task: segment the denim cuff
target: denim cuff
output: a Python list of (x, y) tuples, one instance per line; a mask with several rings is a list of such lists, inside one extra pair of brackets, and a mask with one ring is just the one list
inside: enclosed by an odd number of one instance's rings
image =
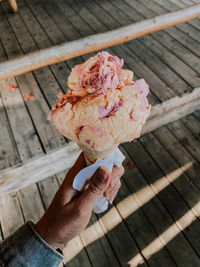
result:
[(11, 267), (22, 266), (32, 266), (37, 267), (41, 266), (46, 267), (57, 267), (61, 262), (63, 258), (63, 255), (54, 249), (44, 240), (41, 237), (35, 230), (33, 226), (35, 224), (29, 220), (28, 222), (18, 229), (14, 234), (9, 237), (1, 244), (0, 251), (2, 258), (0, 261), (0, 266), (7, 266)]

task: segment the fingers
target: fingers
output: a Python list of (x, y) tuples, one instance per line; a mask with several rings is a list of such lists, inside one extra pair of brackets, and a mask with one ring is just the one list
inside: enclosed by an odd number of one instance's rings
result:
[(75, 195), (78, 194), (78, 191), (74, 190), (72, 186), (73, 181), (75, 177), (79, 171), (86, 167), (86, 165), (84, 155), (82, 152), (73, 166), (69, 171), (66, 176), (61, 186), (57, 192), (56, 195), (57, 200), (62, 204), (60, 205), (65, 205), (74, 198)]
[(117, 167), (118, 166), (114, 166), (113, 169), (112, 173), (111, 174), (111, 183), (108, 188), (105, 192), (104, 194), (107, 199), (109, 199), (109, 196), (113, 190), (113, 189), (115, 186), (115, 185), (124, 173), (124, 169), (123, 166)]
[(83, 192), (79, 198), (79, 202), (81, 206), (82, 209), (85, 209), (92, 210), (96, 202), (99, 198), (105, 191), (108, 187), (111, 181), (111, 175), (109, 171), (106, 167), (100, 167), (95, 173), (91, 180), (91, 182), (87, 189)]
[(115, 185), (109, 193), (108, 197), (107, 198), (107, 199), (111, 205), (116, 196), (120, 187), (121, 187), (121, 182), (122, 181), (118, 180), (117, 181), (115, 184)]

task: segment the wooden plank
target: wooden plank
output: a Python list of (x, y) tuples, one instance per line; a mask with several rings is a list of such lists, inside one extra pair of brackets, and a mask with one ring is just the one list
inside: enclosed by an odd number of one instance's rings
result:
[(61, 171), (70, 168), (74, 163), (80, 153), (80, 150), (75, 143), (71, 142), (61, 149), (55, 150), (48, 154), (41, 157), (37, 157), (28, 161), (21, 166), (5, 169), (0, 172), (0, 178), (1, 184), (0, 191), (0, 195), (4, 195), (10, 192), (13, 192), (38, 181), (44, 179)]
[[(20, 152), (21, 160), (23, 161), (32, 156), (42, 154), (43, 152), (42, 148), (39, 141), (36, 131), (28, 113), (22, 97), (16, 83), (14, 79), (2, 81), (0, 90), (8, 116), (11, 126), (13, 134), (17, 144), (17, 148)], [(7, 90), (11, 84), (17, 88), (14, 90)], [(20, 123), (22, 120), (25, 127), (20, 127)]]
[[(90, 221), (89, 225), (80, 235), (84, 245), (85, 246), (91, 261), (92, 265), (96, 267), (107, 266), (120, 266), (120, 265), (106, 237), (105, 238), (105, 233), (101, 225), (94, 214), (93, 214)], [(92, 243), (91, 241), (92, 238)]]
[(74, 57), (102, 49), (103, 48), (122, 43), (149, 33), (155, 31), (171, 26), (175, 24), (182, 23), (188, 20), (196, 17), (200, 15), (200, 4), (195, 6), (191, 7), (172, 13), (159, 16), (153, 19), (147, 20), (123, 27), (116, 30), (111, 31), (104, 33), (87, 37), (60, 45), (40, 51), (33, 52), (27, 55), (19, 57), (16, 59), (10, 60), (4, 63), (0, 63), (0, 79), (6, 79), (10, 77), (19, 75), (26, 72), (61, 61), (73, 58)]
[[(56, 31), (57, 24), (56, 26), (51, 17), (50, 18), (41, 5), (38, 5), (37, 1), (31, 1), (31, 3), (28, 0), (27, 3), (29, 10), (26, 5), (20, 9), (20, 14), (26, 26), (31, 34), (37, 45), (41, 49), (46, 48), (52, 46), (52, 44), (58, 44), (62, 41), (68, 40), (58, 28)], [(70, 71), (66, 68), (66, 64), (61, 62), (57, 64), (49, 67), (50, 68), (58, 79), (62, 87), (66, 89), (66, 73)], [(46, 73), (46, 77), (52, 77), (51, 81), (53, 78), (51, 73), (48, 74)], [(61, 72), (61, 69), (66, 69), (66, 72)], [(48, 72), (48, 68), (44, 68), (42, 69)], [(40, 73), (40, 70), (37, 70), (36, 74)], [(23, 48), (23, 38), (21, 44)], [(40, 80), (41, 84), (43, 79)], [(77, 64), (79, 63), (74, 63)]]
[[(14, 134), (17, 141), (19, 145), (18, 148), (20, 156), (24, 161), (31, 156), (36, 156), (42, 150), (40, 144), (41, 143), (36, 143), (37, 140), (31, 132), (30, 133), (29, 125), (31, 121), (28, 115), (28, 123), (25, 116), (27, 113), (23, 100), (19, 92), (18, 87), (11, 95), (11, 91), (7, 89), (8, 88), (8, 81), (4, 81), (5, 85), (4, 86), (5, 88), (1, 88), (4, 92), (4, 96), (6, 103), (8, 107), (8, 112), (12, 126), (15, 130)], [(42, 214), (44, 209), (41, 205), (40, 198), (38, 198), (38, 191), (35, 184), (30, 187), (20, 190), (19, 195), (24, 214), (26, 220), (31, 219), (37, 221)], [(5, 213), (5, 216), (2, 223), (7, 224), (7, 220), (11, 219), (12, 223), (10, 223), (10, 227), (13, 228), (19, 226), (17, 215), (20, 220), (20, 214), (13, 214), (10, 217)], [(7, 196), (2, 198), (3, 199), (5, 198), (8, 203), (11, 203), (9, 207), (5, 207), (9, 209), (6, 212), (10, 212), (9, 208), (12, 209), (13, 202), (12, 195)], [(15, 197), (15, 204), (19, 212), (20, 206), (18, 198), (18, 194), (16, 192)], [(26, 126), (27, 127), (18, 129), (18, 125), (22, 119)], [(12, 79), (9, 83), (16, 85)], [(24, 180), (28, 179), (27, 175), (25, 175)], [(30, 147), (27, 147), (26, 144), (27, 143)], [(18, 183), (17, 179), (14, 183)], [(16, 100), (14, 103), (12, 99)], [(36, 199), (33, 198), (37, 195)], [(13, 108), (15, 109), (13, 113)], [(33, 141), (35, 143), (30, 143)], [(31, 150), (31, 155), (29, 154)], [(21, 130), (21, 132), (17, 131)], [(38, 147), (40, 148), (38, 151)], [(9, 232), (12, 233), (12, 231)]]
[(195, 117), (196, 118), (199, 120), (200, 120), (200, 110), (198, 108), (198, 110), (193, 113), (193, 114)]
[(171, 27), (171, 28), (165, 30), (168, 34), (178, 41), (190, 50), (191, 50), (192, 53), (198, 56), (199, 56), (199, 51), (200, 43), (199, 43), (188, 36), (188, 35), (181, 31), (178, 31), (175, 27)]
[[(200, 44), (196, 41), (192, 39), (184, 32), (178, 28), (178, 24), (177, 26), (168, 28), (169, 29), (162, 30), (167, 33), (186, 47), (192, 51), (192, 53), (197, 54), (195, 55), (199, 56), (199, 51), (198, 47), (200, 47)], [(141, 14), (145, 14), (148, 16), (152, 16), (152, 11), (147, 9), (148, 8), (143, 8), (144, 4), (147, 4), (148, 2), (149, 8), (152, 7), (154, 11), (159, 9), (159, 13), (163, 14), (164, 10), (163, 12), (164, 9), (166, 14), (166, 10), (158, 4), (151, 1), (151, 3), (153, 4), (149, 5), (149, 2), (145, 1), (143, 4), (143, 1), (141, 6), (138, 1), (136, 2), (137, 8), (138, 11), (139, 9), (140, 13), (137, 13), (140, 18), (140, 19), (145, 17)], [(129, 4), (128, 8), (129, 12), (132, 10), (135, 12), (135, 5), (131, 2), (130, 1), (125, 3)], [(122, 10), (126, 12), (127, 15), (127, 11), (124, 6), (124, 8)], [(133, 17), (134, 19), (136, 18), (134, 17)], [(132, 17), (131, 15), (130, 18)]]
[[(199, 67), (200, 69), (199, 58), (191, 53), (191, 51), (190, 51), (180, 44), (174, 40), (171, 36), (167, 35), (168, 34), (163, 35), (161, 30), (161, 32), (154, 33), (153, 36), (169, 49), (170, 49), (171, 53), (172, 51), (181, 61), (185, 61), (183, 62), (198, 73)], [(195, 77), (197, 78), (197, 73)]]
[[(154, 36), (156, 40), (160, 42), (174, 54), (180, 59), (190, 66), (190, 67), (194, 69), (198, 72), (199, 68), (199, 59), (195, 56), (187, 49), (178, 42), (177, 42), (168, 34), (165, 33), (168, 31), (164, 30), (152, 34), (153, 38)], [(139, 1), (142, 5), (144, 5), (153, 12), (154, 15), (167, 13), (166, 12), (166, 10), (160, 6), (156, 4), (152, 1), (151, 2), (144, 0), (146, 1), (142, 1), (142, 3)], [(177, 33), (178, 35), (180, 31), (177, 31)], [(176, 27), (172, 27), (175, 28), (176, 30)]]
[(193, 26), (198, 30), (200, 26), (200, 22), (199, 19), (195, 19), (191, 21), (190, 24), (191, 25)]
[[(150, 256), (163, 248), (164, 244), (166, 246), (170, 254), (175, 261), (178, 265), (184, 262), (182, 256), (185, 246), (185, 242), (187, 244), (182, 234), (180, 234), (180, 230), (176, 224), (173, 224), (173, 220), (170, 218), (168, 213), (162, 205), (159, 200), (156, 196), (156, 192), (158, 194), (163, 190), (167, 190), (169, 183), (165, 177), (158, 179), (153, 183), (152, 182), (149, 186), (135, 165), (131, 160), (130, 157), (124, 149), (121, 150), (125, 154), (128, 165), (133, 167), (127, 168), (125, 174), (125, 181), (130, 189), (133, 193), (132, 194), (135, 198), (135, 200), (148, 217), (156, 229), (163, 244), (159, 244), (158, 240), (152, 241), (146, 248), (142, 250), (148, 256)], [(187, 264), (189, 264), (190, 257), (187, 256)], [(134, 180), (133, 177), (138, 177)], [(170, 228), (172, 228), (170, 235)], [(177, 178), (174, 177), (175, 181)], [(155, 250), (153, 254), (152, 252)], [(184, 244), (183, 246), (182, 241)]]
[(143, 42), (144, 41), (140, 42), (138, 40), (134, 40), (133, 42), (127, 43), (127, 45), (131, 50), (136, 52), (139, 58), (153, 70), (156, 75), (162, 79), (167, 85), (168, 86), (174, 89), (175, 93), (180, 96), (181, 95), (185, 92), (190, 92), (192, 91), (192, 87), (183, 81), (173, 70), (174, 69), (169, 68), (161, 59), (150, 50), (148, 46), (144, 46)]
[[(9, 54), (9, 58), (16, 57), (16, 55), (20, 55), (20, 53), (19, 44), (16, 42), (10, 42), (10, 39), (14, 39), (14, 35), (12, 31), (11, 32), (10, 27), (6, 19), (3, 15), (2, 9), (0, 9), (0, 14), (2, 19), (0, 21), (0, 26), (1, 38), (1, 42), (7, 55)], [(5, 45), (5, 41), (6, 43), (6, 48)]]
[[(170, 67), (178, 73), (181, 77), (194, 87), (198, 86), (199, 85), (199, 81), (197, 75), (197, 73), (195, 72), (175, 56), (174, 55), (175, 51), (172, 52), (174, 53), (170, 53), (169, 50), (164, 47), (160, 43), (156, 41), (149, 35), (150, 36), (141, 37), (140, 40), (142, 40), (146, 46), (147, 46), (157, 55)], [(145, 18), (149, 18), (156, 15), (156, 13), (146, 8), (142, 8), (144, 7), (144, 5), (139, 3), (139, 1), (137, 1), (137, 4), (129, 3), (134, 6), (134, 8), (139, 10)], [(132, 18), (131, 21), (133, 21)], [(156, 39), (159, 40), (161, 39)]]
[[(24, 76), (23, 80), (22, 77), (18, 77), (18, 80), (19, 84), (22, 88), (22, 93), (25, 99), (26, 94), (30, 93), (30, 92), (34, 93), (34, 102), (32, 98), (27, 104), (33, 116), (33, 119), (35, 116), (35, 121), (36, 127), (40, 134), (41, 134), (41, 138), (44, 143), (45, 146), (51, 148), (53, 144), (54, 146), (55, 140), (59, 145), (59, 143), (63, 144), (64, 140), (56, 131), (52, 128), (47, 120), (47, 117), (50, 109), (48, 108), (46, 103), (45, 103), (37, 85), (37, 84), (34, 85), (33, 83), (35, 79), (32, 75), (33, 74), (29, 74)], [(4, 44), (5, 49), (9, 56), (12, 56), (12, 52), (11, 49), (10, 44), (14, 44), (12, 45), (18, 44), (16, 40), (12, 34), (7, 22), (4, 19), (4, 24), (1, 25), (7, 27), (7, 31), (11, 34), (9, 41), (8, 39), (8, 35), (2, 35), (2, 40)], [(18, 53), (21, 53), (20, 48), (19, 46), (18, 49)], [(35, 105), (39, 106), (37, 110), (35, 109)], [(43, 122), (42, 124), (39, 122)], [(45, 135), (44, 131), (46, 131)]]
[(159, 141), (165, 148), (168, 152), (179, 165), (179, 167), (185, 166), (186, 165), (190, 163), (192, 163), (190, 167), (186, 170), (183, 168), (185, 172), (190, 178), (191, 179), (193, 184), (195, 184), (198, 190), (200, 190), (200, 181), (198, 178), (200, 169), (199, 164), (197, 164), (195, 160), (179, 141), (173, 134), (173, 132), (171, 133), (167, 127), (163, 127), (154, 131), (154, 134)]
[[(191, 211), (187, 207), (184, 202), (176, 192), (169, 182), (167, 187), (159, 193), (159, 187), (158, 179), (163, 178), (167, 182), (166, 178), (155, 163), (138, 142), (133, 142), (135, 143), (125, 144), (126, 150), (131, 158), (133, 159), (137, 166), (143, 174), (148, 182), (152, 187), (153, 190), (159, 194), (158, 197), (162, 204), (168, 211), (171, 217), (174, 218), (175, 222), (185, 214), (188, 212), (192, 215)], [(199, 258), (194, 250), (194, 247), (191, 247), (190, 242), (188, 242), (189, 237), (192, 238), (192, 235), (190, 236), (190, 231), (192, 231), (193, 224), (188, 226), (187, 222), (185, 222), (183, 216), (183, 220), (179, 223), (176, 224), (181, 231), (181, 224), (186, 225), (191, 228), (189, 232), (184, 232), (185, 239), (184, 237), (180, 242), (178, 247), (180, 250), (176, 251), (176, 256), (178, 260), (177, 262), (188, 262), (192, 265), (192, 261), (194, 261), (193, 264), (198, 264)], [(156, 221), (160, 220), (152, 217), (156, 216), (156, 212), (153, 212), (152, 215), (148, 215), (153, 224)], [(159, 232), (162, 231), (163, 233), (162, 225), (158, 224), (157, 227)], [(172, 242), (168, 244), (172, 246), (171, 250), (177, 249), (177, 246), (173, 247), (173, 243)], [(148, 211), (152, 210), (149, 207), (147, 210)], [(170, 223), (167, 228), (172, 225)], [(176, 238), (180, 238), (179, 234)], [(184, 252), (184, 260), (182, 256)], [(175, 205), (171, 203), (177, 203)], [(163, 228), (166, 230), (166, 227)]]
[(24, 188), (18, 192), (20, 201), (23, 211), (24, 216), (26, 221), (31, 220), (35, 222), (37, 222), (42, 216), (44, 212), (44, 207), (37, 187), (36, 184), (34, 184)]
[(80, 236), (78, 236), (73, 239), (65, 246), (63, 250), (64, 258), (64, 262), (66, 265), (64, 266), (75, 267), (90, 267), (92, 266), (89, 258), (84, 247), (81, 239)]
[[(142, 261), (143, 260), (144, 260), (143, 256), (141, 255), (138, 247), (134, 239), (131, 235), (128, 228), (127, 228), (125, 223), (119, 213), (115, 206), (114, 205), (106, 212), (107, 213), (102, 215), (98, 215), (99, 221), (102, 226), (111, 245), (121, 265), (122, 266), (126, 266), (127, 263), (130, 258), (130, 254), (131, 255), (139, 254)], [(142, 266), (146, 266), (148, 265), (144, 262)], [(122, 242), (121, 238), (123, 232), (123, 242)]]
[[(40, 137), (41, 140), (45, 149), (45, 150), (49, 150), (57, 146), (65, 144), (65, 140), (54, 128), (47, 119), (50, 109), (45, 100), (38, 86), (35, 82), (35, 78), (31, 73), (24, 75), (17, 78), (21, 91), (23, 98), (25, 99), (27, 94), (31, 93), (35, 97), (26, 102), (26, 103)], [(25, 41), (23, 46), (25, 49), (29, 49), (29, 44), (33, 45), (33, 40), (27, 36), (28, 32), (24, 30), (24, 35)], [(18, 15), (18, 19), (14, 21), (16, 25), (14, 28), (14, 30), (17, 36), (20, 36), (21, 34), (20, 26), (23, 25), (20, 20)], [(7, 36), (5, 36), (3, 40), (5, 49), (7, 49)], [(15, 38), (11, 38), (9, 42), (14, 44), (16, 42)], [(5, 25), (9, 24), (5, 20)], [(8, 32), (11, 32), (11, 29), (8, 29)], [(21, 53), (20, 46), (19, 49), (19, 53)], [(9, 51), (7, 56), (10, 56)]]
[(59, 134), (48, 120), (48, 115), (50, 111), (50, 107), (49, 106), (46, 102), (42, 94), (38, 85), (33, 83), (34, 79), (34, 76), (30, 73), (25, 74), (25, 75), (17, 77), (17, 80), (19, 84), (23, 98), (24, 97), (31, 92), (34, 96), (35, 97), (26, 102), (26, 104), (29, 110), (31, 116), (33, 120), (38, 133), (40, 137), (42, 143), (46, 151), (50, 151), (52, 149), (59, 146), (63, 146), (66, 142), (64, 138), (64, 137)]
[[(23, 23), (21, 23), (20, 13), (14, 15), (16, 16), (13, 16), (10, 12), (6, 12), (6, 6), (4, 2), (4, 5), (2, 5), (3, 14), (2, 15), (4, 19), (4, 21), (3, 25), (8, 25), (7, 27), (11, 28), (11, 30), (9, 29), (8, 33), (10, 34), (11, 32), (15, 34), (17, 31), (18, 35), (17, 42), (19, 46), (19, 48), (15, 56), (15, 57), (21, 55), (22, 53), (20, 48), (22, 47), (22, 51), (25, 53), (34, 51), (36, 50), (34, 41), (31, 39), (27, 39), (26, 36), (28, 32), (27, 28), (26, 27)], [(10, 58), (10, 54), (8, 52), (9, 56)], [(13, 42), (12, 40), (11, 44), (12, 46), (12, 42)]]
[(199, 108), (199, 104), (200, 98), (197, 98), (197, 99), (191, 102), (189, 102), (183, 105), (181, 105), (175, 109), (171, 109), (170, 111), (166, 112), (164, 112), (160, 115), (158, 115), (152, 118), (150, 118), (144, 126), (142, 130), (142, 134), (144, 134), (151, 131), (156, 129), (157, 128), (162, 126), (179, 119), (183, 116), (187, 115), (193, 112)]
[[(57, 89), (60, 88), (64, 89), (65, 92), (66, 90), (66, 78), (69, 74), (69, 70), (64, 62), (63, 62), (50, 66), (50, 71), (48, 67), (36, 70), (34, 73), (36, 76), (38, 82), (39, 82), (41, 90), (42, 90), (50, 104), (51, 105), (52, 105), (52, 101), (51, 103), (52, 98), (56, 98)], [(53, 44), (52, 43), (48, 36), (36, 19), (33, 14), (27, 6), (23, 6), (20, 10), (20, 15), (29, 31), (36, 44), (35, 46), (36, 46), (41, 49), (44, 48), (49, 47)], [(26, 47), (25, 49), (24, 45), (22, 41), (21, 45), (24, 51), (25, 51)], [(56, 76), (54, 79), (54, 75)]]
[[(76, 40), (80, 35), (80, 34), (76, 29), (70, 22), (69, 18), (63, 15), (61, 11), (58, 6), (59, 6), (59, 2), (48, 1), (47, 3), (41, 3), (43, 7), (50, 17), (54, 22), (56, 25), (62, 32), (67, 40), (71, 40), (69, 41)], [(68, 6), (66, 2), (65, 4), (65, 8), (69, 7)]]
[(178, 138), (180, 142), (195, 159), (198, 162), (200, 162), (200, 143), (198, 139), (179, 121), (175, 121), (167, 126), (174, 135)]
[[(126, 206), (129, 203), (125, 203), (126, 205), (122, 205), (124, 199), (131, 195), (132, 193), (125, 183), (122, 179), (122, 185), (118, 194), (115, 201), (117, 209), (122, 217), (133, 237), (137, 243), (141, 251), (141, 253), (146, 260), (149, 266), (162, 266), (162, 262), (168, 266), (176, 266), (173, 259), (169, 253), (162, 240), (158, 239), (157, 246), (163, 248), (154, 255), (147, 253), (144, 249), (155, 239), (158, 237), (157, 231), (156, 231), (154, 226), (151, 223), (141, 207), (139, 205), (136, 199), (135, 194), (130, 201), (129, 205), (133, 205), (138, 206), (138, 209), (134, 212), (130, 214), (127, 218), (124, 216), (126, 213)], [(143, 264), (144, 260), (140, 257), (137, 256), (137, 260), (133, 266), (137, 266)], [(130, 256), (134, 257), (139, 254), (133, 254)]]
[[(35, 9), (36, 1), (28, 2), (27, 3), (30, 9), (26, 9), (21, 11), (22, 17), (25, 22), (26, 26), (28, 27), (30, 32), (38, 47), (41, 49), (51, 46), (53, 44), (57, 44), (57, 31), (50, 31), (46, 32), (42, 29), (43, 25), (54, 29), (57, 26), (52, 20), (40, 5), (39, 10)], [(60, 86), (56, 86), (56, 81), (55, 84), (55, 89), (54, 96), (57, 89), (61, 86), (65, 91), (67, 91), (66, 87), (67, 87), (66, 83), (67, 77), (70, 71), (69, 67), (71, 63), (73, 67), (76, 63), (77, 65), (81, 63), (78, 58), (67, 61), (69, 62), (61, 62), (57, 64), (50, 66), (50, 68), (53, 73), (48, 74), (47, 72), (49, 72), (48, 68), (39, 69), (34, 72), (35, 73), (43, 91), (49, 101), (49, 98), (50, 90), (45, 90), (46, 86), (50, 86), (50, 89), (54, 90), (52, 84), (54, 80), (54, 74), (57, 81), (59, 82)], [(38, 22), (38, 12), (42, 9), (41, 16), (40, 14)], [(67, 35), (65, 38), (63, 34), (63, 39), (67, 39), (71, 36)], [(61, 30), (60, 32), (58, 28), (58, 32), (62, 35)], [(49, 21), (46, 21), (47, 16)], [(55, 9), (57, 6), (52, 7)], [(45, 80), (43, 76), (43, 75), (45, 75)], [(45, 82), (49, 82), (46, 85)], [(49, 92), (47, 95), (47, 91)], [(51, 99), (50, 102), (51, 104)]]
[(182, 97), (177, 96), (163, 102), (152, 107), (149, 119), (150, 119), (165, 112), (167, 112), (173, 109), (179, 108), (178, 107), (188, 103), (194, 101), (200, 97), (200, 87), (193, 89), (192, 93), (186, 93), (181, 96)]
[[(177, 0), (170, 0), (170, 2), (171, 2), (177, 6), (183, 8), (187, 6), (191, 6), (192, 5), (196, 3), (194, 1), (186, 0), (181, 0), (183, 1)], [(189, 24), (195, 27), (199, 28), (197, 25), (199, 24), (193, 21), (192, 20)]]
[[(180, 169), (178, 165), (167, 152), (159, 143), (156, 139), (152, 134), (147, 134), (140, 139), (142, 143), (145, 147), (148, 152), (151, 153), (152, 158), (153, 158), (162, 170), (171, 184), (173, 182), (172, 185), (177, 192), (181, 197), (176, 197), (177, 201), (180, 199), (179, 203), (183, 201), (185, 202), (185, 205), (182, 204), (180, 207), (181, 212), (175, 211), (174, 212), (174, 208), (171, 208), (171, 213), (174, 219), (177, 220), (183, 212), (187, 211), (187, 207), (189, 207), (190, 211), (198, 218), (200, 211), (200, 206), (195, 206), (199, 201), (199, 191), (193, 183), (189, 181), (188, 177), (185, 173), (184, 168), (187, 170), (194, 163), (189, 162)], [(198, 235), (197, 232), (200, 231), (200, 221), (196, 220), (191, 227), (190, 234), (184, 233), (200, 257), (200, 247), (199, 240), (195, 237)], [(173, 180), (174, 171), (179, 173), (179, 178), (174, 181)], [(183, 228), (182, 224), (179, 225)], [(167, 209), (170, 209), (169, 205)]]
[[(189, 22), (187, 23), (186, 23), (182, 25), (177, 25), (177, 28), (181, 29), (184, 32), (189, 36), (198, 42), (200, 37), (200, 33), (199, 33), (198, 29), (194, 29), (196, 28), (189, 24), (191, 23)], [(162, 6), (166, 9), (166, 12), (170, 11), (172, 12), (179, 9), (179, 7), (178, 6), (171, 3), (167, 1), (161, 0), (152, 0)]]
[(186, 116), (181, 119), (181, 121), (187, 129), (191, 131), (196, 138), (200, 138), (200, 134), (199, 136), (200, 130), (200, 126), (199, 121), (195, 116), (191, 114), (191, 115)]
[[(18, 149), (20, 158), (24, 160), (30, 156), (30, 150), (31, 152), (31, 156), (37, 155), (42, 152), (40, 144), (37, 138), (34, 133), (33, 127), (26, 110), (23, 100), (19, 92), (18, 88), (12, 92), (8, 89), (8, 83), (16, 85), (16, 83), (13, 79), (9, 81), (2, 82), (1, 90), (3, 90), (5, 103), (7, 106), (7, 112), (10, 119), (15, 138), (18, 143)], [(23, 224), (24, 220), (20, 203), (17, 192), (14, 194), (8, 195), (1, 198), (1, 206), (2, 204), (1, 212), (4, 237), (6, 237), (14, 232), (17, 228)], [(35, 206), (30, 201), (30, 194), (27, 198), (27, 189), (25, 192), (21, 192), (26, 200), (28, 200), (26, 204), (32, 207)], [(18, 125), (21, 120), (24, 120), (24, 123), (26, 123), (26, 127), (27, 128), (23, 129)], [(33, 202), (37, 204), (37, 200)], [(29, 214), (31, 209), (28, 209)], [(34, 188), (35, 184), (31, 187)], [(4, 120), (8, 122), (8, 119)], [(15, 109), (13, 113), (13, 108)]]
[(59, 187), (58, 182), (55, 176), (52, 176), (38, 182), (39, 190), (40, 190), (44, 205), (46, 210), (49, 206), (53, 198)]
[(0, 93), (0, 119), (1, 123), (0, 140), (0, 170), (10, 166), (14, 165), (20, 162), (18, 152), (16, 148), (16, 144), (13, 135), (5, 109), (3, 105), (2, 97)]
[(22, 213), (17, 193), (13, 193), (11, 194), (0, 198), (0, 208), (1, 212), (0, 213), (2, 230), (3, 232), (4, 238), (6, 238), (10, 235), (16, 230), (24, 223), (24, 219)]
[[(55, 43), (58, 44), (62, 43), (66, 41), (66, 39), (63, 34), (58, 28), (55, 24), (52, 23), (52, 20), (44, 10), (41, 4), (36, 1), (33, 1), (29, 2), (25, 0), (25, 1), (33, 13), (34, 14), (35, 14), (37, 19), (41, 26), (45, 31), (50, 39), (51, 39), (52, 34), (57, 37), (54, 40)], [(37, 15), (40, 14), (39, 16)]]

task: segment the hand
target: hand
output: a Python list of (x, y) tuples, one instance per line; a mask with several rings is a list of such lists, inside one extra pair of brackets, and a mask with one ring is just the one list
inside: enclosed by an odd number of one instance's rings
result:
[(86, 165), (83, 153), (82, 152), (74, 165), (67, 174), (61, 186), (55, 196), (49, 207), (42, 217), (35, 226), (35, 230), (39, 233), (41, 237), (55, 249), (63, 247), (65, 244), (81, 232), (82, 232), (87, 225), (90, 219), (94, 205), (100, 196), (105, 192), (105, 195), (110, 202), (112, 202), (120, 186), (120, 178), (124, 172), (124, 168), (114, 166), (112, 173), (110, 173), (108, 169), (104, 167), (100, 167), (93, 176), (89, 185), (84, 192), (79, 192), (73, 189), (72, 184), (77, 173), (86, 166)]

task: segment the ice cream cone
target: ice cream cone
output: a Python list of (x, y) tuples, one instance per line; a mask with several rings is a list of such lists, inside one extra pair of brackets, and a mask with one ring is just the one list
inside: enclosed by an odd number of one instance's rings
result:
[(139, 137), (143, 126), (149, 116), (151, 107), (148, 102), (147, 96), (150, 88), (144, 79), (133, 81), (133, 72), (122, 68), (123, 64), (123, 60), (111, 55), (107, 52), (102, 52), (92, 57), (82, 64), (74, 66), (68, 78), (69, 91), (65, 94), (59, 93), (57, 102), (52, 108), (49, 118), (57, 130), (63, 135), (69, 139), (75, 141), (83, 151), (88, 163), (93, 163), (98, 159), (105, 159), (113, 153), (121, 143), (131, 141)]
[[(123, 60), (111, 55), (107, 52), (100, 52), (95, 56), (90, 58), (82, 64), (76, 65), (72, 70), (68, 78), (68, 83), (69, 89), (67, 94), (59, 93), (57, 102), (52, 108), (49, 117), (56, 129), (63, 135), (69, 139), (75, 141), (83, 151), (87, 165), (94, 165), (87, 168), (91, 170), (95, 164), (99, 166), (107, 166), (111, 173), (114, 164), (118, 162), (122, 163), (123, 159), (118, 153), (117, 147), (124, 142), (129, 142), (139, 137), (143, 126), (149, 116), (151, 107), (148, 102), (147, 96), (150, 88), (144, 79), (133, 81), (133, 72), (126, 69), (122, 69), (123, 64)], [(104, 196), (102, 195), (95, 205), (94, 211), (98, 213), (107, 209), (108, 202)], [(106, 161), (99, 161), (95, 163), (97, 159)], [(87, 174), (85, 178), (89, 179)]]
[(85, 158), (86, 162), (88, 166), (92, 164), (98, 159), (104, 159), (108, 157), (117, 149), (118, 145), (114, 145), (108, 149), (103, 151), (99, 151), (91, 150), (86, 147), (83, 145), (79, 143), (78, 144), (79, 146), (83, 151)]

